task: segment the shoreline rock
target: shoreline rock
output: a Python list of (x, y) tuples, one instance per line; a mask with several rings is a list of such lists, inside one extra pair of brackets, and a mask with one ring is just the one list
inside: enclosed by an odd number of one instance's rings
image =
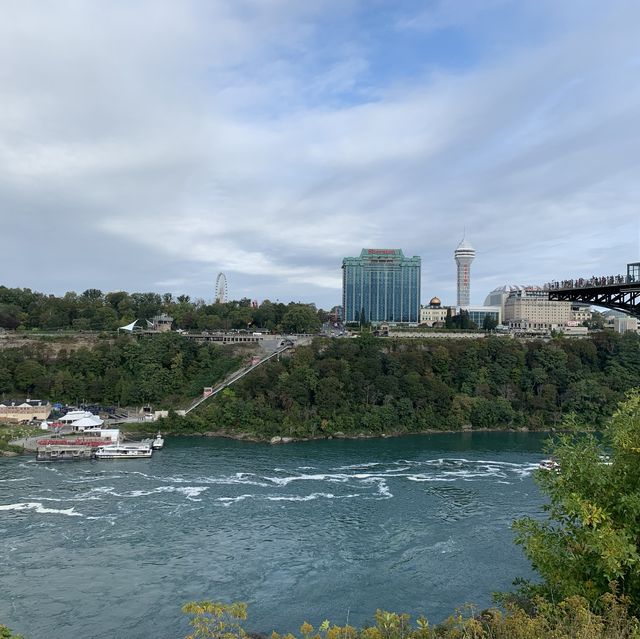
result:
[(432, 429), (415, 432), (397, 432), (391, 431), (376, 434), (360, 432), (349, 434), (342, 432), (327, 434), (320, 434), (297, 437), (276, 435), (263, 437), (243, 432), (237, 433), (226, 431), (182, 432), (166, 432), (165, 436), (172, 437), (176, 436), (195, 437), (217, 437), (241, 441), (274, 445), (313, 441), (332, 440), (336, 439), (345, 440), (384, 439), (412, 436), (442, 434), (461, 434), (466, 435), (483, 432), (510, 433), (537, 433), (549, 435), (560, 431), (556, 429), (534, 430), (519, 428), (499, 429), (484, 428), (471, 430), (444, 430)]

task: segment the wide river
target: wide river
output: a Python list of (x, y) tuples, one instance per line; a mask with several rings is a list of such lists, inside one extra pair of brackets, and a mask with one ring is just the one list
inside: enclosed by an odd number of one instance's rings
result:
[(248, 631), (295, 631), (305, 619), (316, 625), (326, 618), (336, 623), (360, 625), (371, 619), (377, 608), (426, 616), (437, 623), (467, 601), (486, 607), (493, 591), (510, 589), (513, 578), (534, 576), (520, 549), (513, 544), (512, 520), (525, 514), (540, 516), (543, 499), (532, 478), (546, 437), (532, 434), (468, 433), (357, 441), (334, 440), (274, 446), (219, 439), (173, 438), (149, 460), (37, 463), (30, 457), (0, 458), (0, 622), (31, 639), (67, 639), (74, 636), (101, 639), (179, 639), (189, 631), (179, 607), (189, 600), (247, 601), (249, 608)]

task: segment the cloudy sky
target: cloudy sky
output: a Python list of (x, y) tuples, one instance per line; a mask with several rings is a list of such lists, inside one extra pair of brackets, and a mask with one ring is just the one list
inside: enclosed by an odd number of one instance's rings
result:
[(464, 231), (478, 253), (472, 269), (472, 302), (481, 303), (489, 290), (504, 283), (538, 283), (555, 278), (622, 272), (627, 262), (640, 258), (640, 2), (634, 0), (145, 0), (0, 0), (0, 283), (54, 293), (90, 288), (183, 293), (211, 300), (217, 272), (225, 271), (231, 298), (314, 301), (325, 308), (341, 301), (341, 257), (359, 254), (362, 247), (399, 248), (423, 260), (423, 300), (438, 294), (446, 302), (455, 302), (454, 250)]

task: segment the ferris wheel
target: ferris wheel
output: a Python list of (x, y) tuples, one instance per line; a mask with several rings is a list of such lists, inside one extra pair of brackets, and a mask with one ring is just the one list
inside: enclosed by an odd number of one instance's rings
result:
[(216, 281), (214, 303), (225, 303), (228, 301), (227, 286), (227, 280), (225, 274), (222, 272), (220, 272), (217, 277)]

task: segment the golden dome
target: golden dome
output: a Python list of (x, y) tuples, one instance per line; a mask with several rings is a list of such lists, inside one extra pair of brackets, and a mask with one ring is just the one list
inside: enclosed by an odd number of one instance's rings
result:
[(441, 304), (441, 300), (437, 297), (433, 297), (430, 301), (430, 306), (440, 306)]

